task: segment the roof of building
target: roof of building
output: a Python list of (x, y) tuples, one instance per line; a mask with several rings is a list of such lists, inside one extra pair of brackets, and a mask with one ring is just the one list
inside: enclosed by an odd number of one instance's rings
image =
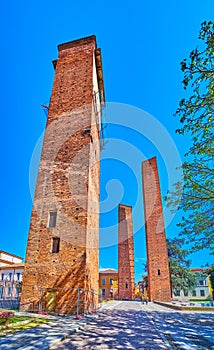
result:
[(0, 255), (1, 253), (6, 254), (13, 257), (18, 258), (22, 260), (24, 259), (21, 257), (10, 253), (2, 250), (0, 250)]
[(114, 269), (108, 268), (110, 269), (100, 269), (99, 272), (101, 274), (118, 274), (118, 271)]
[(25, 264), (23, 263), (15, 263), (11, 265), (0, 265), (0, 270), (12, 270), (20, 268), (24, 268)]

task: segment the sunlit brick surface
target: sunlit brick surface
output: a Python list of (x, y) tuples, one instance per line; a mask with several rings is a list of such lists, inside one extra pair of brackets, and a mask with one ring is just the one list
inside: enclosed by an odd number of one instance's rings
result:
[(150, 300), (169, 301), (171, 300), (171, 295), (169, 271), (168, 256), (166, 245), (166, 239), (164, 225), (160, 187), (156, 158), (154, 157), (142, 163), (143, 186), (144, 202), (144, 209), (145, 219), (146, 235), (147, 257), (148, 279), (149, 286), (148, 295)]
[(118, 244), (118, 299), (134, 300), (135, 298), (134, 270), (134, 251), (133, 238), (132, 215), (132, 207), (120, 204), (119, 207), (119, 211)]
[[(100, 136), (101, 104), (98, 78), (96, 38), (92, 36), (58, 46), (58, 59), (53, 63), (56, 69), (39, 169), (27, 247), (26, 263), (21, 300), (21, 310), (43, 310), (67, 313), (75, 312), (77, 303), (77, 288), (81, 288), (80, 299), (80, 309), (88, 310), (97, 306), (98, 298), (98, 242), (99, 233), (100, 151)], [(55, 236), (60, 238), (60, 248), (58, 253), (52, 253), (52, 240)], [(51, 211), (57, 211), (56, 226), (49, 228), (49, 216)], [(102, 79), (101, 74), (99, 69), (99, 79)]]

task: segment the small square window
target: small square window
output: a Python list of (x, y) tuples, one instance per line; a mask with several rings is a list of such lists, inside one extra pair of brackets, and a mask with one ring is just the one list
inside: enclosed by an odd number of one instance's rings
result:
[(52, 238), (52, 253), (57, 253), (59, 252), (60, 244), (60, 238), (56, 237)]
[(56, 211), (53, 211), (49, 212), (49, 222), (48, 227), (51, 228), (55, 227), (56, 225), (56, 221), (57, 213)]

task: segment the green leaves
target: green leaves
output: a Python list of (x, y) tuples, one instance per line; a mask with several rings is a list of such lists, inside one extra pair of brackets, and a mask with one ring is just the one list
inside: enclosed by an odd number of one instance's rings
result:
[(178, 204), (178, 199), (181, 193), (181, 189), (183, 186), (182, 198), (179, 207), (184, 213), (182, 220), (178, 225), (180, 229), (180, 237), (185, 237), (185, 242), (191, 244), (191, 251), (195, 251), (209, 247), (210, 252), (214, 254), (214, 23), (205, 21), (201, 25), (199, 36), (201, 42), (197, 48), (191, 51), (188, 60), (184, 59), (181, 63), (181, 69), (184, 73), (183, 85), (185, 90), (188, 88), (188, 97), (181, 99), (175, 114), (180, 119), (181, 127), (175, 131), (181, 135), (190, 135), (192, 142), (190, 147), (185, 154), (186, 160), (182, 165), (183, 171), (183, 182), (174, 185), (174, 190), (167, 194), (167, 205), (171, 207), (172, 211)]
[(183, 249), (183, 247), (185, 240), (181, 238), (174, 238), (170, 240), (167, 238), (167, 245), (169, 260), (169, 264), (171, 284), (173, 290), (180, 289), (186, 290), (195, 288), (197, 284), (197, 278), (195, 274), (191, 272), (189, 268), (191, 261), (186, 259), (188, 252), (187, 250)]

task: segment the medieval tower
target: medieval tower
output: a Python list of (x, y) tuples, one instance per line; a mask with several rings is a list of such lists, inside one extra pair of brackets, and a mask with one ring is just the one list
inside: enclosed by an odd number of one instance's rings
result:
[(102, 108), (105, 103), (101, 56), (101, 51), (97, 48), (95, 36), (91, 36), (63, 44), (58, 46), (58, 59), (54, 61), (55, 75), (50, 103), (34, 200), (29, 233), (21, 301), (21, 310), (44, 310), (65, 313), (70, 313), (75, 311), (78, 299), (80, 303), (79, 308), (86, 311), (96, 306), (98, 301), (98, 271), (99, 219), (100, 167), (100, 144), (102, 136)]
[(162, 206), (160, 187), (156, 158), (154, 157), (142, 163), (143, 186), (144, 200), (144, 207), (145, 221), (146, 235), (147, 257), (148, 281), (148, 296), (150, 300), (166, 301), (167, 302), (171, 301), (171, 293), (168, 258), (168, 254), (166, 244), (166, 237), (165, 233)]
[(132, 207), (120, 204), (118, 210), (118, 255), (118, 299), (134, 300), (135, 298), (134, 268), (134, 252), (133, 237), (132, 214)]

